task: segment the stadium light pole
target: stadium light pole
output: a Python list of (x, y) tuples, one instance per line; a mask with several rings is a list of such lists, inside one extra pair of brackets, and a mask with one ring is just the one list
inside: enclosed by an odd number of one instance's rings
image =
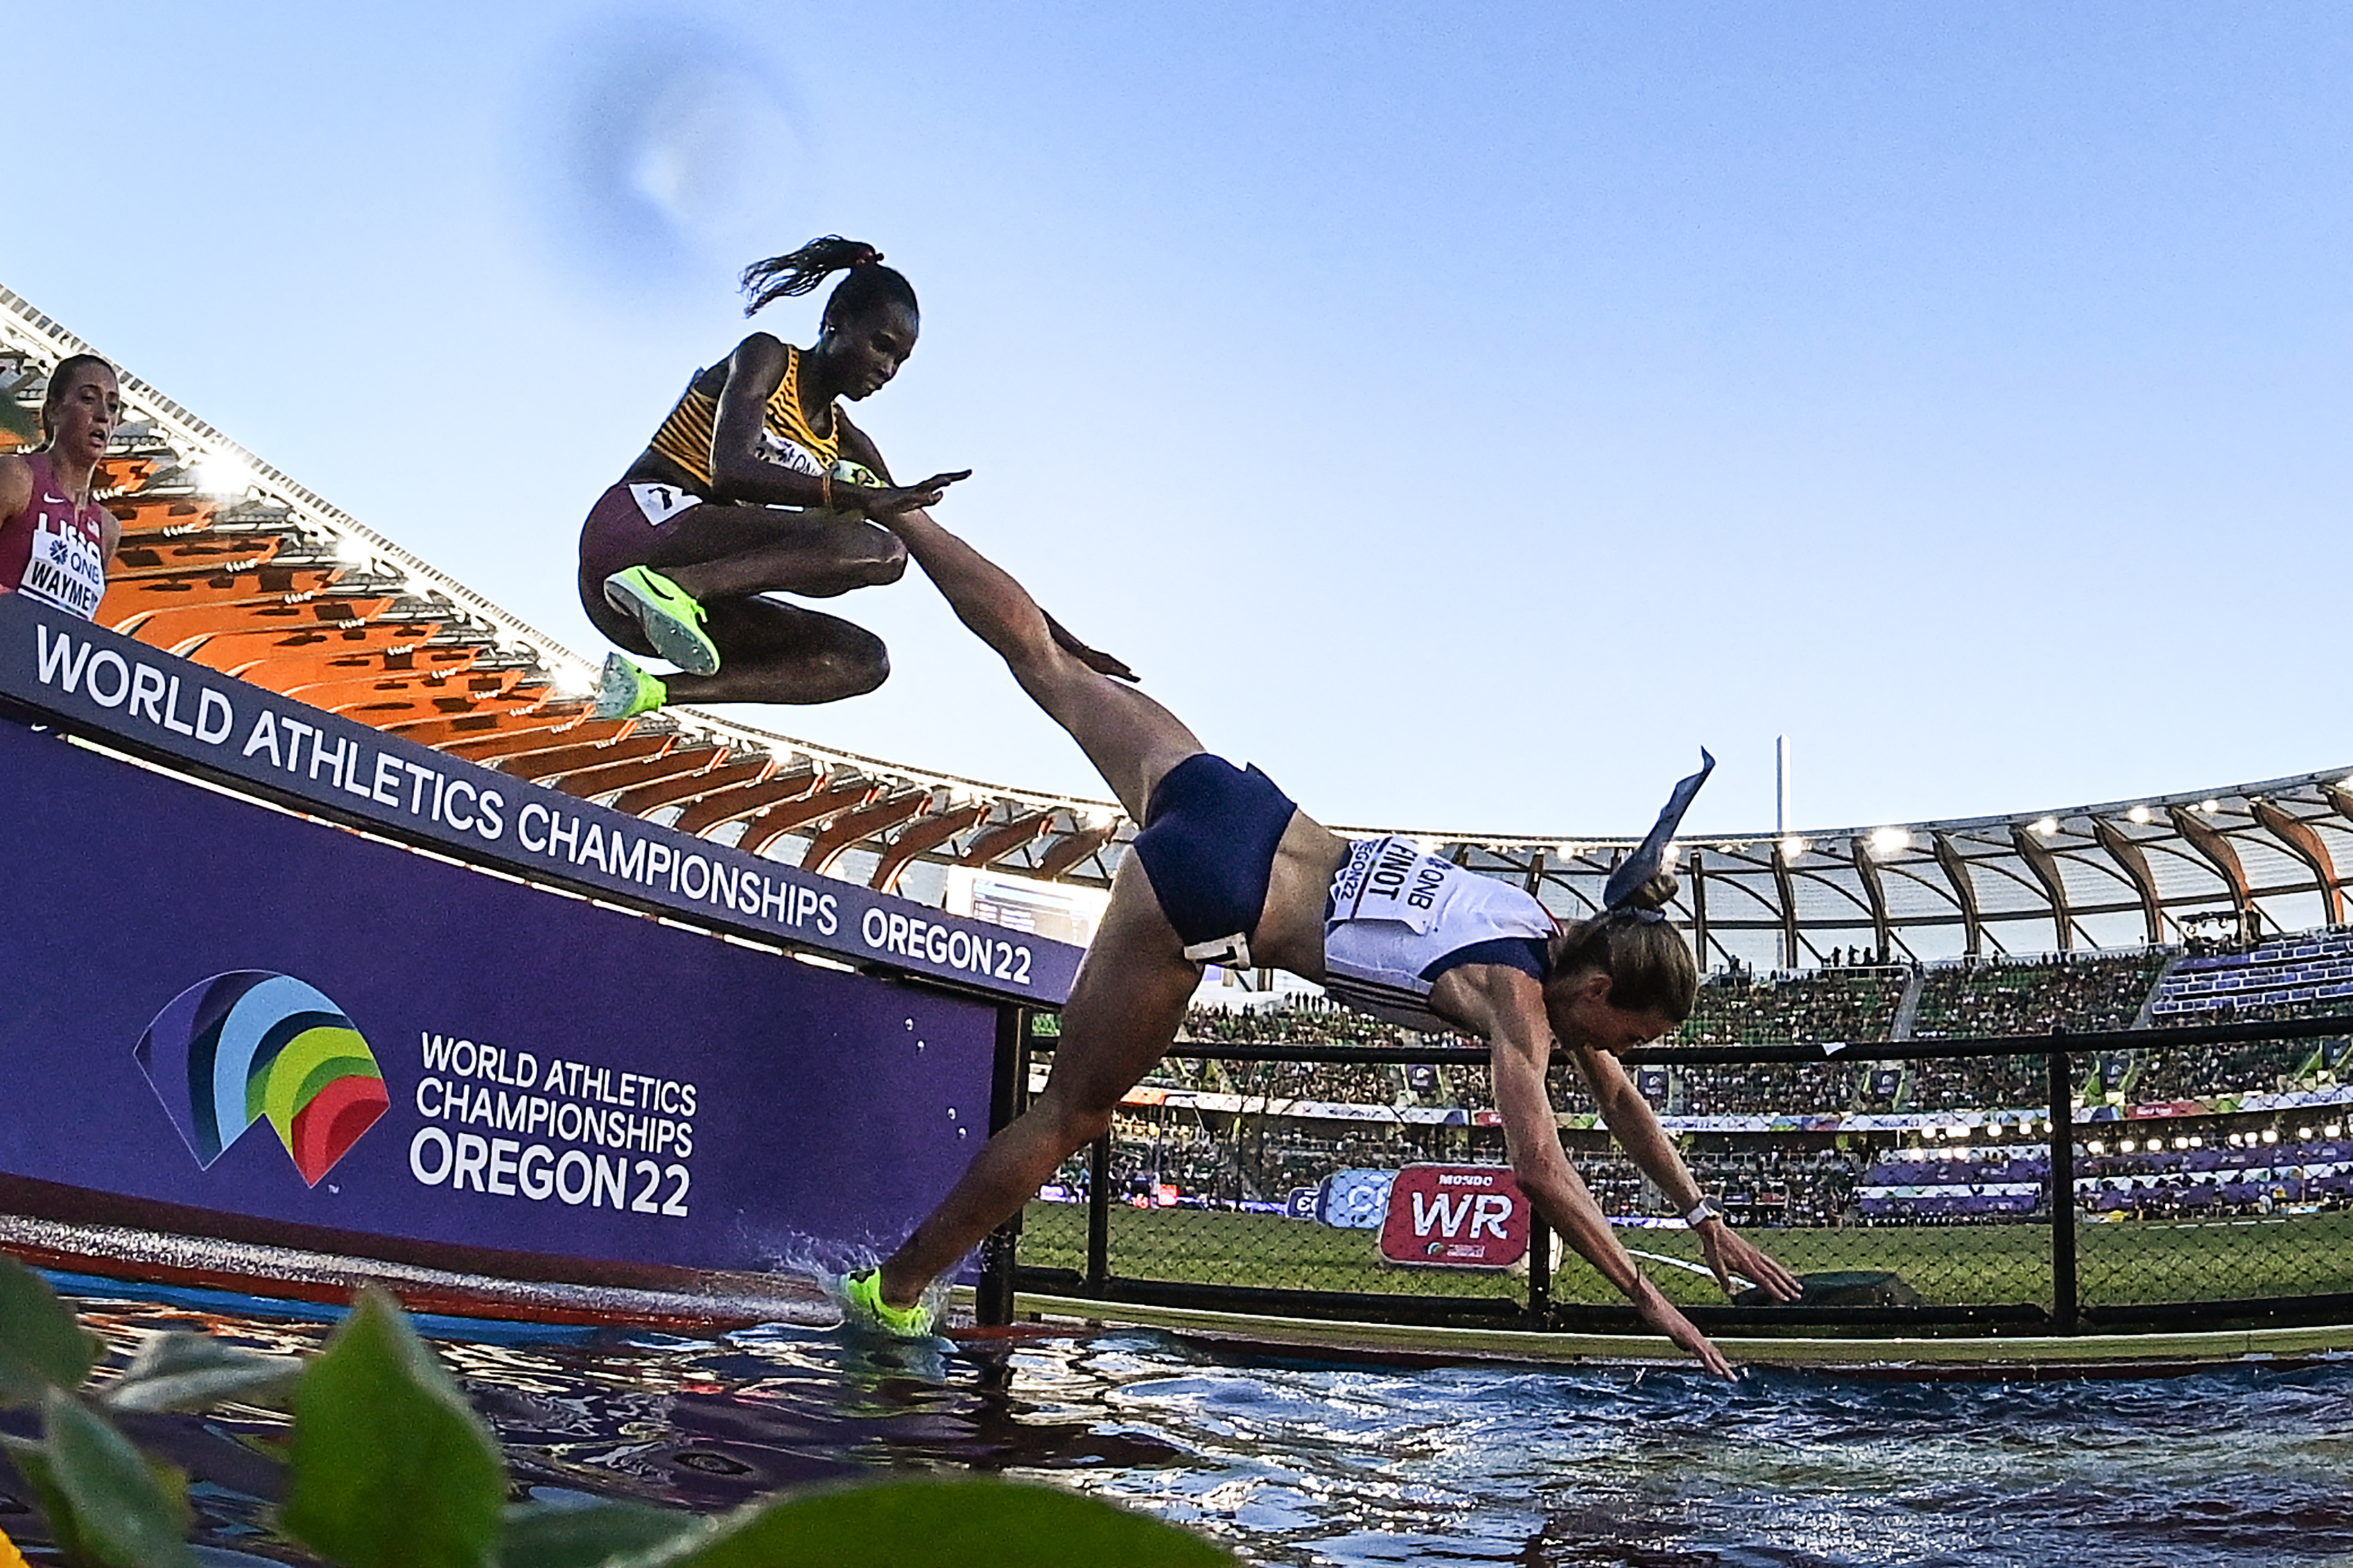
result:
[(1776, 737), (1776, 837), (1785, 838), (1792, 830), (1792, 797), (1793, 786), (1791, 742), (1787, 734)]

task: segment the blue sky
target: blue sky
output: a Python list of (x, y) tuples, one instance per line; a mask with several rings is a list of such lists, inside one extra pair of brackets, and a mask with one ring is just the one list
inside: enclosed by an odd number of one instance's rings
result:
[[(22, 107), (0, 279), (284, 470), (584, 653), (602, 653), (572, 597), (573, 538), (695, 367), (723, 356), (744, 329), (731, 273), (822, 231), (876, 242), (923, 294), (925, 336), (906, 371), (858, 415), (902, 473), (976, 468), (940, 517), (1001, 557), (1075, 628), (1124, 655), (1215, 749), (1259, 762), (1326, 821), (1572, 836), (1638, 830), (1704, 742), (1725, 763), (1692, 821), (1704, 833), (1771, 826), (1773, 736), (1795, 738), (1800, 825), (1879, 824), (2125, 798), (2345, 764), (2346, 526), (2352, 493), (2353, 14), (2333, 6), (2228, 5), (293, 5), (227, 2), (12, 15), (11, 54), (50, 63)], [(742, 716), (821, 742), (1027, 786), (1094, 792), (1083, 762), (913, 577), (837, 603), (892, 642), (893, 680), (858, 702)], [(807, 342), (817, 307), (797, 301), (760, 323)]]

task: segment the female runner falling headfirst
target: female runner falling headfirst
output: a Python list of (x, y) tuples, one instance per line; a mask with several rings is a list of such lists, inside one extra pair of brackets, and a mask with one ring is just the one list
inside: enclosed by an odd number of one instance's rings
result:
[[(826, 300), (818, 342), (804, 351), (761, 331), (745, 337), (723, 363), (698, 371), (643, 453), (593, 508), (580, 534), (578, 587), (586, 613), (605, 636), (632, 654), (668, 658), (681, 673), (658, 678), (617, 653), (607, 658), (598, 684), (596, 717), (623, 718), (677, 701), (826, 702), (873, 690), (889, 674), (882, 641), (849, 621), (766, 596), (778, 592), (821, 598), (897, 579), (904, 570), (904, 547), (872, 521), (938, 500), (965, 472), (937, 474), (913, 486), (898, 487), (876, 446), (848, 419), (840, 402), (863, 400), (892, 381), (915, 345), (921, 321), (913, 286), (869, 244), (828, 236), (747, 268), (742, 279), (749, 316), (776, 300), (808, 294), (837, 271), (848, 274)], [(1113, 674), (1125, 668), (1063, 636), (1067, 645)]]
[(1692, 1176), (1616, 1057), (1667, 1033), (1692, 1012), (1699, 978), (1692, 951), (1661, 912), (1677, 885), (1663, 865), (1666, 846), (1707, 770), (1683, 782), (1646, 842), (1609, 878), (1601, 915), (1560, 927), (1532, 896), (1389, 838), (1344, 841), (1301, 812), (1264, 774), (1210, 755), (1183, 723), (1142, 692), (1110, 681), (1058, 645), (1040, 610), (1015, 580), (914, 508), (887, 521), (966, 626), (1003, 657), (1021, 687), (1075, 739), (1141, 830), (1113, 879), (1110, 901), (1071, 988), (1048, 1085), (1028, 1111), (991, 1139), (947, 1196), (881, 1266), (846, 1281), (850, 1310), (895, 1333), (928, 1332), (927, 1289), (1023, 1205), (1067, 1156), (1107, 1131), (1116, 1105), (1172, 1044), (1206, 963), (1282, 968), (1324, 986), (1337, 1001), (1413, 1028), (1467, 1030), (1486, 1039), (1513, 1170), (1537, 1214), (1632, 1301), (1644, 1322), (1721, 1375), (1732, 1366), (1638, 1268), (1567, 1158), (1545, 1083), (1554, 1040), (1570, 1052), (1614, 1135), (1687, 1219), (1720, 1283), (1740, 1274), (1782, 1300), (1802, 1289), (1793, 1274), (1731, 1229)]

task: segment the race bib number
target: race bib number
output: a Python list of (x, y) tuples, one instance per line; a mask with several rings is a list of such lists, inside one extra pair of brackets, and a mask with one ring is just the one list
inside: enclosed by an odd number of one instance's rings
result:
[(1332, 921), (1380, 920), (1401, 922), (1418, 933), (1428, 932), (1437, 917), (1439, 896), (1451, 869), (1446, 861), (1423, 854), (1411, 841), (1394, 837), (1353, 841), (1349, 859), (1334, 881)]
[(90, 620), (95, 617), (106, 588), (102, 548), (74, 529), (56, 532), (45, 527), (35, 533), (31, 553), (20, 584), (23, 591), (58, 608)]
[(651, 483), (640, 483), (628, 486), (630, 494), (649, 523), (659, 525), (701, 503), (701, 499), (675, 486)]

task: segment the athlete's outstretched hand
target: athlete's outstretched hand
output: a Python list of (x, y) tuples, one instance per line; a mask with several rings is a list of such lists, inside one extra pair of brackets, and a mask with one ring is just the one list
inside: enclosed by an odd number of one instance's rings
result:
[(1633, 1299), (1640, 1319), (1650, 1328), (1662, 1334), (1695, 1359), (1708, 1371), (1727, 1380), (1737, 1380), (1738, 1373), (1730, 1362), (1648, 1279), (1642, 1279)]
[(1733, 1277), (1738, 1276), (1756, 1284), (1776, 1301), (1791, 1301), (1803, 1295), (1803, 1283), (1791, 1272), (1725, 1224), (1703, 1224), (1698, 1236), (1706, 1262), (1727, 1296), (1736, 1293)]
[(949, 486), (970, 477), (971, 469), (938, 474), (913, 485), (899, 487), (840, 487), (834, 491), (837, 501), (849, 500), (871, 519), (878, 520), (939, 504)]

